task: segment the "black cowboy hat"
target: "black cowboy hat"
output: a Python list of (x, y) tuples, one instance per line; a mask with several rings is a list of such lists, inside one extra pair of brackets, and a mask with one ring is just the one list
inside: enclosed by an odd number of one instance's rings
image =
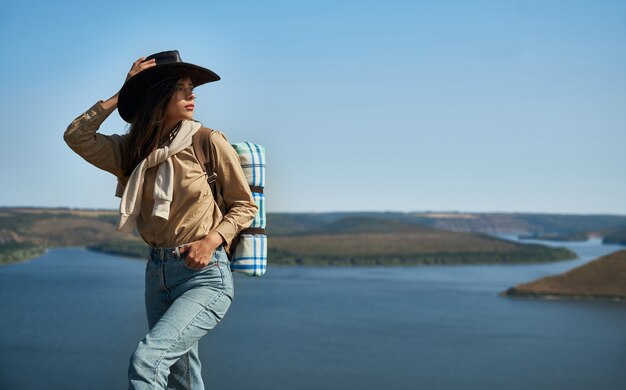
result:
[(220, 80), (219, 76), (211, 70), (193, 64), (182, 62), (178, 50), (172, 50), (149, 55), (144, 61), (152, 59), (156, 59), (156, 65), (138, 73), (126, 81), (119, 92), (118, 99), (118, 111), (120, 115), (126, 122), (131, 123), (134, 117), (139, 100), (147, 89), (165, 80), (176, 79), (184, 77), (190, 77), (193, 81), (194, 87), (207, 83)]

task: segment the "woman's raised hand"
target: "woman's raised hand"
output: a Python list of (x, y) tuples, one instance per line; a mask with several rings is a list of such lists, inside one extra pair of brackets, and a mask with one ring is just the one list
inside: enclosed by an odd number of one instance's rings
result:
[(130, 79), (132, 77), (138, 73), (148, 68), (152, 67), (156, 65), (156, 61), (155, 59), (151, 59), (147, 61), (144, 61), (146, 57), (142, 57), (133, 63), (133, 64), (127, 76), (126, 80)]
[[(147, 60), (149, 61), (144, 61), (146, 57), (142, 57), (133, 63), (133, 64), (126, 78), (126, 81), (138, 73), (148, 68), (152, 67), (156, 65), (155, 59)], [(102, 103), (103, 108), (108, 109), (117, 107), (119, 92)]]

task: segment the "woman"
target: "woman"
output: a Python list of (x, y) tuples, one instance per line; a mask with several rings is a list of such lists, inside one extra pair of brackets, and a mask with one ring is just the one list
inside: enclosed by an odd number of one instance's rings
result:
[[(131, 389), (203, 389), (197, 341), (223, 318), (233, 298), (233, 280), (225, 250), (238, 232), (249, 226), (257, 210), (236, 153), (221, 133), (213, 132), (211, 136), (216, 151), (216, 171), (227, 211), (223, 216), (213, 197), (205, 173), (195, 156), (191, 139), (201, 125), (192, 119), (195, 106), (195, 86), (221, 79), (216, 74), (205, 68), (182, 62), (177, 51), (168, 51), (141, 58), (134, 62), (119, 93), (105, 101), (100, 101), (73, 121), (64, 134), (65, 141), (74, 151), (90, 163), (115, 175), (118, 179), (117, 196), (121, 196), (119, 230), (132, 232), (135, 228), (150, 247), (150, 258), (146, 265), (145, 298), (149, 332), (139, 344), (130, 360), (129, 381)], [(123, 119), (131, 124), (128, 134), (108, 136), (96, 133), (101, 124), (116, 107)]]

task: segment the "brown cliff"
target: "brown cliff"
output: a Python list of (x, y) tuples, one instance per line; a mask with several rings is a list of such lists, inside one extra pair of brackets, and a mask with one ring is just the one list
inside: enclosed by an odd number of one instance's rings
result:
[(626, 250), (621, 250), (605, 256), (586, 264), (559, 275), (542, 278), (532, 282), (513, 287), (502, 293), (502, 295), (524, 297), (550, 299), (589, 299), (619, 301), (626, 302)]

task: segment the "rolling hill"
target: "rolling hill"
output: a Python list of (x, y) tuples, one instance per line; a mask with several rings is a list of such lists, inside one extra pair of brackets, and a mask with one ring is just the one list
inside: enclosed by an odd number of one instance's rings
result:
[(568, 250), (559, 248), (550, 248), (539, 245), (523, 245), (481, 234), (443, 231), (404, 222), (377, 217), (357, 216), (346, 217), (305, 231), (271, 237), (268, 256), (275, 263), (283, 264), (368, 265), (464, 264), (477, 263), (510, 263), (552, 261), (574, 258), (574, 254)]
[(594, 299), (618, 301), (626, 301), (626, 250), (621, 250), (593, 261), (562, 274), (543, 278), (513, 287), (501, 294), (505, 296), (552, 299)]
[[(487, 232), (522, 232), (539, 233), (565, 226), (570, 230), (600, 229), (626, 224), (626, 218), (618, 216), (582, 216), (507, 214), (363, 212), (332, 213), (268, 213), (269, 258), (272, 264), (360, 265), (377, 264), (406, 264), (512, 263), (552, 261), (574, 258), (574, 254), (566, 249), (516, 243), (499, 239), (482, 233)], [(85, 246), (94, 250), (136, 257), (145, 257), (146, 246), (137, 235), (128, 235), (115, 231), (117, 212), (110, 210), (92, 210), (13, 208), (0, 208), (0, 261), (16, 261), (16, 249), (21, 251), (19, 258), (28, 258), (46, 248), (62, 246)]]

